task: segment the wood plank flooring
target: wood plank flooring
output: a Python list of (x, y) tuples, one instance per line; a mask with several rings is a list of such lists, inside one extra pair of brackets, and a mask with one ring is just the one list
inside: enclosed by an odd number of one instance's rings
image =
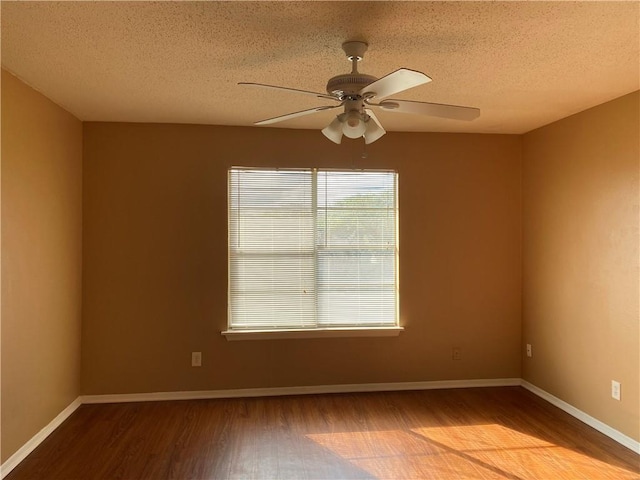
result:
[(8, 476), (5, 480), (140, 479), (443, 479), (640, 479), (640, 457), (636, 454), (520, 387), (491, 388), (347, 394), (92, 405), (83, 405)]

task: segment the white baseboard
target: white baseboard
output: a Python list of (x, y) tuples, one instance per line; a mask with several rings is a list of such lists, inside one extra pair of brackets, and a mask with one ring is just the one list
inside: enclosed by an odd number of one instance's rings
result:
[(313, 394), (391, 391), (423, 390), (436, 389), (486, 387), (511, 386), (519, 386), (522, 380), (518, 378), (496, 379), (453, 380), (443, 381), (409, 382), (329, 385), (289, 387), (262, 388), (223, 390), (145, 393), (131, 394), (88, 395), (81, 397), (83, 404), (135, 402), (228, 398), (280, 396)]
[(616, 441), (622, 445), (639, 454), (640, 454), (640, 442), (629, 437), (564, 401), (526, 381), (522, 379), (521, 383), (522, 387), (528, 390), (586, 424)]
[(82, 404), (81, 397), (78, 397), (68, 406), (61, 412), (47, 425), (29, 440), (0, 466), (0, 478), (4, 478), (57, 428)]

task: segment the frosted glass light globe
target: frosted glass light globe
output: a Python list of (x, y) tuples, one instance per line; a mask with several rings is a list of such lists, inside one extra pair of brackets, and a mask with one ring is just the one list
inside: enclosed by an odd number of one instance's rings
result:
[(343, 131), (344, 135), (348, 137), (353, 139), (357, 138), (362, 137), (365, 132), (366, 126), (358, 111), (350, 111), (347, 115), (345, 122), (343, 124)]

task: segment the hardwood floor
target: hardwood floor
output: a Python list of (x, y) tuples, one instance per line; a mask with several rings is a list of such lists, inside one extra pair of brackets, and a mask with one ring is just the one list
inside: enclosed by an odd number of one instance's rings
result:
[(83, 405), (8, 476), (5, 480), (44, 479), (217, 479), (236, 478), (259, 479), (512, 479), (640, 479), (640, 457), (636, 454), (520, 387), (349, 394), (92, 405)]

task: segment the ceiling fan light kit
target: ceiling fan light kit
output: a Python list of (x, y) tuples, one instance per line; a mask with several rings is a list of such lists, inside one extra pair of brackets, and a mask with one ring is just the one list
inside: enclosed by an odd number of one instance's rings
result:
[(385, 100), (387, 97), (430, 82), (431, 78), (422, 72), (401, 68), (379, 79), (370, 75), (359, 73), (357, 67), (368, 48), (368, 43), (357, 41), (347, 41), (341, 46), (352, 65), (351, 73), (334, 76), (327, 83), (327, 94), (291, 88), (257, 83), (240, 82), (239, 85), (278, 90), (314, 96), (318, 98), (338, 102), (338, 105), (327, 105), (279, 116), (256, 122), (255, 125), (267, 125), (331, 109), (343, 107), (343, 111), (326, 127), (321, 131), (325, 136), (336, 144), (340, 144), (343, 136), (354, 139), (363, 137), (367, 145), (382, 137), (386, 132), (371, 108), (379, 108), (392, 112), (428, 115), (459, 120), (472, 120), (478, 117), (481, 111), (477, 108), (403, 100)]
[(387, 132), (369, 115), (352, 110), (339, 115), (326, 127), (321, 131), (327, 138), (337, 144), (341, 143), (343, 135), (353, 139), (363, 137), (366, 144), (372, 143)]

